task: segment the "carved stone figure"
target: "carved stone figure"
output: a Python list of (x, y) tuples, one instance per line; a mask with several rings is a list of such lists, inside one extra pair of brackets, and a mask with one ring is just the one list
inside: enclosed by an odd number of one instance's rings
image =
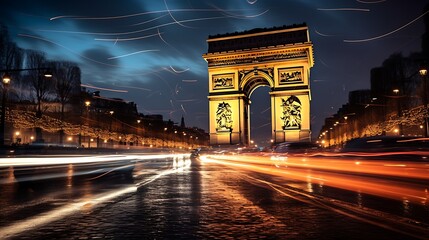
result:
[(283, 127), (282, 125), (283, 130), (290, 129), (300, 129), (302, 120), (301, 117), (301, 108), (302, 108), (300, 100), (295, 96), (291, 96), (286, 100), (282, 99), (282, 104), (281, 106), (283, 110), (282, 111), (283, 115), (281, 118), (283, 121)]
[(283, 71), (285, 72), (280, 72), (280, 83), (285, 83), (289, 82), (302, 81), (302, 76), (301, 71)]
[(233, 87), (233, 79), (230, 77), (217, 77), (213, 79), (214, 88), (226, 88)]
[(221, 102), (223, 103), (219, 103), (216, 114), (216, 121), (217, 127), (215, 128), (219, 131), (220, 130), (231, 130), (233, 121), (232, 120), (232, 112), (231, 107), (229, 103)]

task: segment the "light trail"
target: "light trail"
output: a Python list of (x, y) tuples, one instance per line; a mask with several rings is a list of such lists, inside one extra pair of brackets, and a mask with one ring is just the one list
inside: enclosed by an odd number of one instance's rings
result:
[[(403, 178), (423, 180), (429, 180), (429, 164), (425, 164), (409, 162), (399, 165), (385, 161), (376, 160), (362, 160), (358, 162), (354, 160), (322, 159), (312, 159), (304, 157), (292, 157), (292, 156), (278, 157), (274, 162), (270, 156), (242, 155), (209, 155), (202, 158), (202, 162), (211, 162), (225, 165), (229, 167), (258, 172), (306, 182), (312, 179), (329, 186), (353, 191), (357, 191), (374, 195), (401, 200), (405, 198), (413, 202), (421, 204), (427, 204), (428, 200), (428, 186), (424, 187), (418, 184), (409, 183), (392, 180), (399, 177)], [(390, 180), (384, 176), (391, 177)], [(276, 163), (278, 167), (273, 167)], [(380, 178), (373, 178), (377, 176)]]
[(15, 237), (21, 233), (39, 228), (50, 223), (67, 217), (77, 213), (78, 214), (83, 212), (90, 208), (95, 208), (99, 205), (127, 195), (135, 193), (139, 187), (146, 185), (165, 175), (183, 172), (190, 167), (191, 163), (189, 158), (189, 154), (148, 154), (146, 155), (124, 155), (126, 156), (111, 155), (92, 157), (69, 157), (65, 156), (59, 157), (51, 157), (29, 158), (22, 159), (20, 158), (0, 158), (0, 167), (5, 166), (40, 166), (52, 164), (75, 163), (81, 163), (85, 162), (98, 163), (113, 160), (130, 160), (139, 161), (143, 160), (166, 159), (173, 158), (173, 163), (171, 169), (164, 170), (159, 174), (147, 180), (135, 184), (131, 186), (127, 186), (114, 190), (99, 194), (90, 198), (86, 197), (79, 199), (75, 199), (74, 203), (66, 204), (53, 210), (48, 211), (36, 216), (34, 216), (0, 228), (0, 239), (6, 239)]
[(91, 85), (83, 84), (81, 84), (81, 87), (84, 87), (94, 89), (108, 91), (115, 92), (126, 93), (129, 91), (125, 90), (112, 89), (108, 88), (96, 87)]
[(418, 225), (411, 224), (409, 219), (400, 218), (372, 209), (370, 211), (360, 206), (357, 207), (349, 204), (345, 204), (341, 201), (332, 201), (328, 198), (319, 197), (289, 188), (270, 182), (247, 175), (245, 180), (255, 185), (261, 185), (261, 183), (269, 187), (282, 195), (283, 195), (301, 202), (329, 210), (351, 218), (377, 226), (386, 229), (413, 237), (417, 239), (427, 239), (421, 235), (426, 235), (427, 229)]
[(116, 42), (131, 41), (144, 39), (149, 38), (156, 36), (158, 36), (158, 32), (157, 34), (146, 35), (144, 36), (128, 38), (96, 38), (93, 40), (98, 41), (114, 41), (116, 44)]
[(331, 37), (335, 35), (330, 35), (321, 33), (317, 30), (314, 30), (316, 34), (320, 35), (321, 36), (327, 37)]
[[(101, 17), (78, 16), (76, 14), (75, 16), (71, 15), (66, 15), (56, 16), (49, 19), (52, 20), (50, 21), (67, 18), (65, 19), (84, 20), (110, 20), (117, 19), (134, 17), (138, 16), (155, 14), (162, 13), (167, 13), (168, 16), (168, 12), (218, 12), (221, 10), (215, 9), (171, 9), (169, 10), (164, 10), (150, 11), (132, 14), (124, 15), (113, 16)], [(228, 11), (238, 11), (247, 10), (245, 9), (232, 9)]]
[(169, 15), (173, 20), (174, 22), (183, 27), (190, 28), (191, 28), (191, 27), (181, 24), (180, 22), (175, 19), (168, 7), (166, 0), (164, 0), (164, 3), (167, 11)]
[(114, 57), (112, 57), (108, 58), (108, 60), (121, 58), (130, 56), (142, 53), (153, 52), (159, 51), (161, 50), (154, 49), (152, 50), (144, 50), (138, 51), (131, 53), (118, 56)]
[(185, 114), (187, 114), (185, 109), (183, 105), (184, 104), (180, 104), (181, 108)]
[(419, 16), (413, 20), (402, 26), (394, 30), (387, 33), (383, 34), (382, 35), (370, 38), (353, 40), (343, 40), (344, 42), (353, 43), (366, 42), (383, 38), (399, 31), (405, 28), (418, 20), (424, 16), (429, 12), (429, 10)]
[(177, 74), (182, 73), (183, 73), (190, 70), (190, 68), (187, 68), (183, 70), (178, 70), (174, 69), (171, 65), (169, 66), (171, 70), (175, 73), (179, 73)]
[(100, 194), (88, 200), (81, 199), (76, 203), (67, 204), (63, 206), (53, 210), (49, 211), (37, 216), (32, 217), (4, 227), (0, 228), (0, 239), (4, 239), (11, 238), (23, 232), (32, 230), (55, 221), (59, 220), (71, 215), (82, 212), (85, 209), (89, 207), (94, 207), (100, 204), (104, 203), (121, 196), (128, 194), (133, 193), (137, 191), (137, 186), (128, 186), (130, 187), (125, 187), (118, 190), (111, 191), (107, 193)]
[(56, 165), (65, 164), (88, 163), (101, 163), (109, 161), (131, 161), (131, 160), (136, 162), (144, 160), (159, 159), (169, 158), (176, 157), (183, 157), (189, 154), (150, 154), (140, 153), (137, 155), (132, 154), (112, 155), (83, 156), (68, 155), (52, 156), (49, 155), (37, 157), (9, 158), (0, 158), (0, 167), (19, 166), (33, 166)]
[[(58, 30), (37, 30), (40, 31), (44, 32), (63, 33), (75, 34), (90, 35), (107, 36), (112, 35), (127, 35), (139, 33), (151, 30), (176, 24), (175, 22), (168, 22), (170, 23), (166, 23), (150, 27), (147, 28), (134, 31), (124, 32), (109, 33), (95, 32), (72, 31)], [(219, 17), (215, 17), (195, 18), (183, 20), (180, 20), (181, 23), (193, 22), (211, 20), (230, 18), (232, 17), (224, 16), (217, 16)]]
[(34, 36), (26, 34), (18, 34), (18, 36), (22, 37), (31, 38), (47, 42), (65, 49), (73, 54), (82, 58), (90, 61), (96, 63), (103, 65), (112, 67), (125, 68), (125, 67), (117, 65), (109, 64), (92, 59), (82, 55), (58, 43), (52, 41), (45, 38), (37, 37), (39, 36)]
[(162, 15), (158, 17), (151, 19), (147, 21), (134, 24), (130, 25), (133, 26), (137, 26), (152, 22), (153, 21), (155, 21), (166, 16), (168, 16), (168, 14), (163, 14), (165, 15)]

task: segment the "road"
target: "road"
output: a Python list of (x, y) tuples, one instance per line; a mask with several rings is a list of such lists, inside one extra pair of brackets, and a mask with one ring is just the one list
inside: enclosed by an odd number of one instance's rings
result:
[[(14, 178), (13, 167), (2, 168), (0, 190), (0, 239), (15, 239), (228, 239), (402, 239), (429, 239), (429, 211), (427, 201), (427, 178), (397, 176), (389, 171), (380, 175), (370, 172), (372, 168), (354, 171), (347, 166), (348, 172), (331, 162), (331, 168), (325, 161), (334, 161), (330, 159), (306, 158), (306, 167), (297, 164), (304, 159), (274, 159), (260, 155), (213, 155), (191, 160), (183, 156), (166, 155), (161, 157), (136, 159), (132, 177), (114, 172), (86, 175), (73, 175), (73, 166), (63, 170), (64, 174), (59, 177), (19, 182)], [(427, 171), (428, 166), (423, 164), (407, 170)], [(400, 187), (383, 191), (373, 190), (385, 186)], [(361, 161), (358, 167), (365, 166), (365, 162)], [(402, 197), (400, 191), (408, 189)], [(365, 182), (370, 186), (365, 188)]]

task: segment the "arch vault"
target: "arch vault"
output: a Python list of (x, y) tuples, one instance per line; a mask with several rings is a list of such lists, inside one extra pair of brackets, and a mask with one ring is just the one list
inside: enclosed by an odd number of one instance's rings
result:
[(202, 55), (208, 64), (209, 80), (209, 123), (210, 141), (211, 145), (236, 144), (248, 145), (250, 141), (250, 96), (257, 87), (264, 86), (270, 86), (272, 139), (275, 143), (287, 141), (310, 141), (311, 132), (310, 127), (310, 102), (311, 98), (309, 81), (310, 75), (310, 69), (313, 65), (313, 46), (309, 38), (308, 29), (304, 23), (300, 25), (287, 26), (265, 29), (256, 29), (238, 33), (209, 36), (208, 41), (208, 53)]

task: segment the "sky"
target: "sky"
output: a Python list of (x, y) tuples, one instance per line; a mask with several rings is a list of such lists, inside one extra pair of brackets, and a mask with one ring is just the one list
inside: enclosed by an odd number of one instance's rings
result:
[[(165, 120), (170, 119), (178, 123), (183, 115), (187, 127), (198, 127), (208, 131), (208, 75), (207, 64), (202, 56), (207, 50), (207, 37), (211, 35), (243, 31), (252, 29), (306, 23), (314, 49), (314, 66), (311, 70), (311, 125), (313, 136), (317, 136), (326, 118), (336, 113), (343, 104), (347, 103), (349, 91), (370, 88), (370, 69), (376, 67), (392, 54), (400, 52), (405, 56), (421, 50), (421, 36), (424, 32), (423, 15), (428, 14), (423, 11), (429, 0), (261, 0), (67, 0), (0, 0), (0, 22), (8, 27), (12, 39), (22, 48), (44, 51), (48, 59), (72, 61), (78, 64), (82, 72), (82, 83), (90, 91), (100, 90), (102, 96), (119, 98), (136, 103), (140, 114), (162, 114)], [(251, 137), (258, 143), (269, 141), (271, 134), (269, 88), (260, 87), (251, 95)]]

